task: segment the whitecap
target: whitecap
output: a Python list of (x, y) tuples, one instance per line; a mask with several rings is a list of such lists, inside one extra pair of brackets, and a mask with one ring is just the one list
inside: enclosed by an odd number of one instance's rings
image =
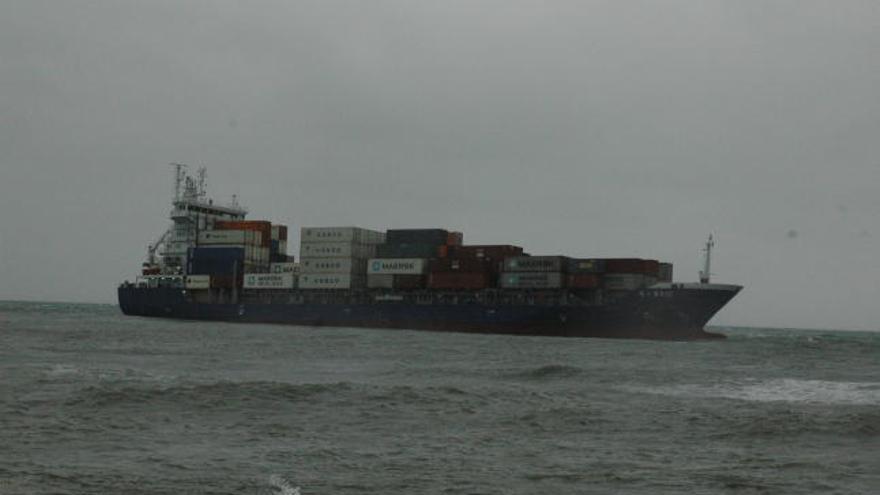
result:
[(693, 384), (663, 387), (639, 387), (629, 389), (635, 391), (684, 397), (724, 398), (760, 402), (784, 402), (851, 405), (880, 405), (880, 382), (846, 382), (782, 378), (762, 381), (729, 382), (712, 385), (699, 385)]

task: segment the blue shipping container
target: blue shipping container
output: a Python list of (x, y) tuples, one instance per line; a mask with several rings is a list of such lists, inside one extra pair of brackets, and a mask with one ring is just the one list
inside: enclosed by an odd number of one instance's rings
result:
[(244, 249), (235, 247), (196, 247), (189, 249), (188, 254), (187, 273), (197, 275), (232, 275), (234, 270), (239, 273), (243, 273), (244, 267)]

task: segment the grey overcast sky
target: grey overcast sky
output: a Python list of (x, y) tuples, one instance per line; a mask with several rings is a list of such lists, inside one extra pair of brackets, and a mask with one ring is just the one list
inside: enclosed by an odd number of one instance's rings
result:
[(252, 215), (291, 225), (356, 225), (373, 228), (439, 226), (462, 230), (470, 243), (518, 243), (534, 254), (654, 257), (674, 262), (676, 280), (696, 280), (702, 241), (710, 231), (717, 233), (716, 281), (745, 284), (746, 290), (713, 320), (715, 324), (820, 328), (879, 329), (880, 321), (880, 1), (707, 1), (676, 1), (413, 1), (81, 1), (1, 0), (0, 5), (0, 299), (114, 302), (117, 282), (135, 276), (148, 245), (166, 226), (172, 188), (169, 161), (209, 167), (209, 188), (218, 200), (238, 193)]

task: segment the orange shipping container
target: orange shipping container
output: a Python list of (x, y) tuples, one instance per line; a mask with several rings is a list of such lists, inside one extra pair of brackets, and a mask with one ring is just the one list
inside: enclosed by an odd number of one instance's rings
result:
[(270, 221), (217, 221), (214, 225), (215, 230), (246, 230), (259, 231), (261, 234), (261, 245), (267, 247), (271, 245), (272, 225)]

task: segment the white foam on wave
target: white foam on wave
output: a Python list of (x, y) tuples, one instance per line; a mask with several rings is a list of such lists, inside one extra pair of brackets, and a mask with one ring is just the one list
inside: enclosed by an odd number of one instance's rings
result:
[(55, 364), (45, 371), (45, 375), (51, 377), (70, 375), (74, 375), (81, 374), (82, 370), (74, 365), (68, 364)]
[(761, 402), (785, 402), (850, 405), (880, 405), (880, 382), (842, 382), (818, 380), (774, 379), (765, 381), (749, 382), (731, 382), (714, 385), (686, 385), (638, 389), (639, 391), (667, 395), (687, 397), (712, 397)]

